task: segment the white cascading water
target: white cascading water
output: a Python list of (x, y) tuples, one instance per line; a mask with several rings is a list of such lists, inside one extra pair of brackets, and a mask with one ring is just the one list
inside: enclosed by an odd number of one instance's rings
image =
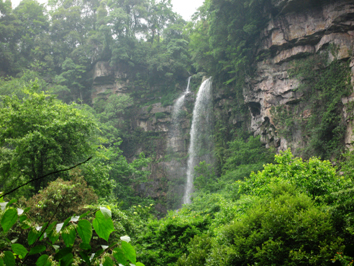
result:
[(185, 156), (185, 146), (184, 133), (187, 129), (182, 126), (186, 121), (185, 117), (186, 113), (184, 112), (185, 108), (185, 104), (187, 100), (187, 96), (190, 92), (190, 84), (191, 78), (189, 76), (187, 86), (185, 90), (174, 103), (172, 111), (172, 120), (171, 127), (169, 131), (167, 147), (167, 152), (166, 154), (168, 159), (165, 162), (165, 170), (168, 175), (169, 179), (169, 187), (167, 195), (167, 199), (169, 206), (169, 208), (176, 209), (180, 208), (182, 203), (181, 200), (175, 195), (183, 195), (184, 191), (184, 186), (183, 182), (185, 179), (186, 168), (186, 164), (182, 158)]
[[(178, 123), (178, 117), (180, 113), (183, 106), (185, 100), (185, 96), (189, 93), (190, 93), (189, 86), (190, 88), (190, 81), (191, 77), (189, 77), (187, 87), (185, 92), (178, 98), (173, 107), (172, 118), (172, 122), (175, 123), (173, 124)], [(174, 124), (174, 127), (177, 127), (177, 125), (175, 126)]]
[(212, 82), (210, 77), (204, 81), (201, 85), (198, 92), (193, 112), (192, 124), (190, 134), (190, 144), (188, 153), (187, 176), (187, 180), (183, 200), (183, 204), (191, 204), (191, 196), (193, 189), (194, 168), (199, 162), (203, 160), (207, 162), (207, 163), (211, 163), (212, 158), (211, 153), (213, 146), (211, 124), (212, 126), (212, 92), (211, 94)]
[(168, 146), (175, 152), (177, 152), (179, 147), (178, 146), (179, 139), (181, 134), (180, 129), (180, 116), (185, 100), (187, 94), (190, 93), (189, 86), (190, 88), (190, 81), (191, 77), (189, 77), (187, 87), (183, 94), (178, 98), (173, 107), (172, 114), (172, 129), (170, 133)]

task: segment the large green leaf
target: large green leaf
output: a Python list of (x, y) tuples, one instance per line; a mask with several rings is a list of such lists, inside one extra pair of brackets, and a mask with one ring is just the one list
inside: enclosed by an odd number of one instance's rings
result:
[(8, 206), (9, 206), (17, 202), (17, 199), (12, 199), (8, 202)]
[(66, 247), (68, 248), (64, 248), (60, 250), (59, 250), (57, 254), (55, 254), (54, 258), (55, 260), (59, 260), (66, 256), (67, 255), (71, 253), (72, 253), (72, 248), (70, 247)]
[(29, 253), (29, 255), (33, 255), (44, 251), (46, 250), (46, 246), (44, 245), (38, 245), (32, 248), (31, 249)]
[(93, 226), (95, 230), (99, 237), (100, 237), (107, 241), (110, 235), (114, 230), (114, 226), (111, 218), (105, 218), (101, 211), (97, 211), (95, 216), (97, 217), (93, 220)]
[(102, 253), (103, 255), (104, 251), (103, 249), (100, 249), (97, 251), (96, 252), (94, 255), (93, 259), (98, 258)]
[(79, 253), (81, 258), (85, 261), (87, 265), (91, 265), (90, 259), (89, 259), (88, 255), (84, 252), (80, 251), (80, 253)]
[(77, 227), (78, 233), (83, 242), (84, 243), (89, 244), (92, 236), (92, 229), (91, 224), (89, 221), (85, 220), (80, 220), (78, 223), (78, 229)]
[(4, 266), (4, 262), (2, 258), (0, 256), (0, 266)]
[(113, 266), (113, 264), (114, 266), (113, 261), (110, 257), (106, 256), (104, 259), (103, 266)]
[(36, 266), (49, 266), (51, 265), (51, 261), (49, 260), (49, 256), (44, 254), (45, 255), (40, 256), (37, 261), (36, 264)]
[(66, 246), (69, 247), (73, 246), (74, 242), (75, 242), (76, 234), (75, 228), (72, 226), (68, 227), (70, 228), (65, 229), (62, 233), (62, 237)]
[(45, 232), (46, 232), (47, 235), (49, 235), (54, 229), (57, 223), (56, 221), (55, 221), (51, 223), (48, 227)]
[(137, 266), (146, 266), (143, 264), (144, 263), (138, 262), (134, 265)]
[(29, 233), (28, 236), (28, 244), (31, 245), (36, 241), (40, 234), (40, 232), (39, 232), (35, 229), (32, 228)]
[(122, 241), (121, 245), (125, 256), (131, 263), (135, 264), (136, 262), (136, 254), (135, 250), (131, 244), (127, 242), (123, 241)]
[(68, 254), (62, 258), (60, 262), (60, 266), (68, 266), (72, 264), (73, 260), (73, 254), (71, 253), (69, 254)]
[(59, 233), (62, 226), (61, 225), (60, 223), (58, 226), (57, 222), (53, 222), (47, 229), (46, 232), (49, 239), (52, 243), (53, 244), (59, 239), (60, 235)]
[(91, 245), (86, 243), (80, 243), (80, 248), (84, 250), (91, 250)]
[(19, 220), (21, 223), (27, 219), (27, 216), (24, 214), (23, 214), (19, 216)]
[(27, 250), (23, 245), (19, 244), (13, 244), (11, 247), (14, 253), (18, 255), (22, 260), (25, 257), (28, 252)]
[(81, 219), (84, 218), (86, 216), (91, 212), (89, 211), (86, 212), (78, 217)]
[(7, 266), (16, 266), (16, 263), (15, 258), (12, 252), (8, 251), (5, 251), (4, 254), (5, 256), (3, 257), (4, 263)]
[(126, 258), (122, 249), (117, 247), (113, 251), (113, 255), (114, 257), (118, 262), (119, 263), (123, 265), (128, 265), (128, 262)]
[(69, 223), (71, 219), (71, 217), (67, 218), (63, 223), (63, 225), (61, 229), (64, 229)]
[(8, 208), (3, 215), (2, 219), (1, 220), (1, 225), (5, 233), (7, 233), (10, 228), (16, 223), (18, 217), (17, 210), (13, 208)]

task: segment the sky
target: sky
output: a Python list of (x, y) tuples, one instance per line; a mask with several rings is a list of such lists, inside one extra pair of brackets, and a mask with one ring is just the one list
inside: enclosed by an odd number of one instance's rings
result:
[(197, 8), (198, 8), (203, 5), (204, 0), (172, 0), (173, 10), (177, 13), (181, 15), (186, 20), (190, 20), (192, 15), (196, 12)]
[[(197, 9), (199, 7), (203, 4), (204, 0), (172, 0), (173, 10), (179, 14), (186, 20), (190, 20), (192, 16)], [(15, 8), (21, 1), (22, 0), (11, 0), (13, 8)], [(47, 0), (37, 0), (38, 2), (43, 3), (47, 3)]]

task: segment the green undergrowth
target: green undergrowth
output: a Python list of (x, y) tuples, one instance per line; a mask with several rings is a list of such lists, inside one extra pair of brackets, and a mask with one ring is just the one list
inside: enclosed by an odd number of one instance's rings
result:
[[(353, 206), (352, 191), (353, 180), (347, 176), (339, 176), (335, 167), (328, 161), (323, 161), (314, 157), (307, 161), (293, 156), (289, 150), (275, 156), (274, 163), (265, 164), (263, 170), (251, 173), (248, 178), (232, 182), (228, 190), (220, 190), (213, 193), (198, 193), (194, 195), (193, 202), (177, 211), (169, 212), (166, 217), (160, 220), (150, 220), (144, 233), (138, 239), (142, 262), (148, 265), (188, 265), (192, 266), (215, 265), (340, 265), (340, 261), (349, 263), (353, 252), (350, 247), (354, 224), (351, 213)], [(208, 183), (199, 183), (199, 187), (205, 190), (211, 189)]]

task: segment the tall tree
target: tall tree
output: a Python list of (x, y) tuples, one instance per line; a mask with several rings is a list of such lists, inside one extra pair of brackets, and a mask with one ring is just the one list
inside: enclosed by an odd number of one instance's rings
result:
[[(10, 97), (6, 96), (2, 97), (2, 107), (0, 110), (0, 119), (1, 123), (0, 130), (0, 178), (4, 190), (25, 180), (38, 178), (46, 174), (51, 172), (73, 164), (87, 158), (93, 151), (91, 137), (95, 127), (95, 122), (82, 114), (74, 105), (68, 105), (42, 92), (37, 94), (37, 84), (33, 83), (32, 88), (25, 90), (27, 96), (20, 100), (17, 96)], [(45, 186), (49, 180), (53, 180), (53, 175), (45, 180), (38, 180), (33, 183), (35, 192)]]

